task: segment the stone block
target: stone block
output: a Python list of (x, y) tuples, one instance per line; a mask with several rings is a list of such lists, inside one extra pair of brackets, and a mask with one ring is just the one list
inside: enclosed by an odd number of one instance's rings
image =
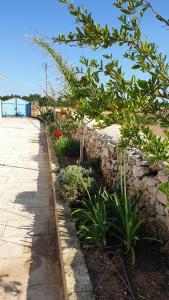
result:
[(109, 156), (109, 151), (107, 147), (104, 147), (101, 155), (102, 155), (103, 158), (104, 156), (107, 157)]
[(141, 158), (137, 158), (136, 161), (136, 166), (141, 166)]
[(154, 186), (148, 186), (147, 189), (149, 193), (153, 196), (154, 200), (152, 201), (155, 201), (155, 197), (158, 190), (158, 188)]
[(158, 190), (156, 197), (157, 201), (165, 205), (167, 204), (168, 200), (167, 194), (166, 196), (164, 193), (163, 193), (159, 191)]
[(142, 160), (144, 161), (141, 161), (140, 165), (143, 166), (149, 166), (149, 162), (146, 160)]
[(164, 216), (165, 214), (165, 206), (161, 204), (158, 202), (156, 202), (156, 209), (158, 217), (160, 216)]
[(115, 148), (113, 144), (109, 143), (107, 143), (107, 146), (110, 152), (113, 153), (114, 153)]
[(133, 167), (133, 176), (136, 177), (141, 177), (149, 174), (150, 173), (150, 169), (147, 167), (139, 167), (135, 165)]
[(143, 181), (143, 186), (146, 187), (155, 187), (159, 182), (156, 177), (151, 176), (148, 176), (144, 177), (142, 181)]
[(107, 162), (106, 163), (106, 169), (109, 170), (112, 168), (112, 165), (110, 161), (109, 161)]
[(137, 178), (133, 180), (133, 184), (136, 189), (140, 190), (141, 189), (142, 183), (140, 179), (138, 178)]
[(157, 177), (161, 183), (167, 182), (169, 179), (169, 175), (165, 174), (164, 171), (159, 171), (157, 175)]

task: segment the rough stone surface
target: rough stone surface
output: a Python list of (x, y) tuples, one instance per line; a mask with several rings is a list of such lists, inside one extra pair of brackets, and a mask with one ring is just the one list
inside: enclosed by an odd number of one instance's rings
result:
[[(140, 209), (147, 218), (147, 225), (151, 230), (154, 233), (160, 234), (165, 240), (169, 239), (169, 211), (167, 204), (169, 201), (168, 197), (161, 193), (159, 189), (160, 184), (169, 180), (169, 174), (164, 173), (160, 165), (150, 166), (147, 160), (138, 149), (129, 149), (126, 155), (126, 169), (128, 188), (130, 195), (141, 193), (141, 199), (139, 205)], [(93, 121), (89, 125), (85, 126), (84, 137), (85, 152), (88, 158), (96, 157), (100, 158), (103, 177), (108, 186), (113, 189), (119, 182), (119, 165), (120, 161), (117, 149), (118, 144), (120, 140), (120, 129), (118, 125), (113, 125), (107, 128), (101, 130), (93, 128)], [(75, 138), (79, 139), (82, 134), (81, 128), (79, 127), (76, 133), (72, 133)]]
[(38, 120), (27, 118), (0, 118), (0, 224), (0, 299), (5, 300), (9, 299), (26, 300), (63, 300), (63, 292), (58, 248), (57, 244), (54, 211), (54, 204), (50, 179), (49, 164), (44, 127)]
[(159, 191), (158, 190), (156, 197), (157, 201), (165, 205), (166, 205), (168, 201), (168, 197), (163, 193)]

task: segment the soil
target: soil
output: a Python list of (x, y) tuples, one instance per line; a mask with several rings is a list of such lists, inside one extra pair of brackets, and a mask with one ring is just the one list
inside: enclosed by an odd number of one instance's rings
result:
[(78, 162), (77, 158), (67, 157), (60, 156), (58, 157), (59, 165), (62, 167), (60, 168), (64, 168), (70, 165), (76, 165)]
[(109, 250), (84, 249), (84, 255), (94, 289), (96, 299), (103, 300), (131, 300), (135, 299), (158, 300), (169, 300), (169, 259), (160, 253), (160, 247), (156, 244), (148, 242), (145, 242), (140, 244), (136, 252), (136, 262), (134, 266), (131, 265), (130, 257), (122, 257), (122, 253), (119, 249)]

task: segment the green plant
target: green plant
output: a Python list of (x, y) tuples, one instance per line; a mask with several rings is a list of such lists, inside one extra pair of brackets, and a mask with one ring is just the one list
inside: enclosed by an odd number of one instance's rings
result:
[[(83, 5), (76, 7), (70, 0), (58, 0), (66, 4), (70, 13), (75, 19), (75, 29), (66, 35), (63, 33), (58, 36), (53, 38), (53, 42), (67, 44), (81, 47), (85, 46), (89, 47), (95, 51), (99, 50), (100, 59), (89, 59), (85, 57), (80, 58), (80, 67), (76, 69), (67, 65), (61, 55), (57, 53), (51, 44), (41, 39), (34, 37), (33, 40), (47, 52), (56, 62), (58, 70), (63, 74), (66, 84), (66, 88), (62, 94), (61, 106), (69, 108), (73, 108), (76, 119), (81, 121), (82, 127), (85, 122), (85, 117), (96, 120), (99, 126), (107, 126), (114, 123), (121, 124), (122, 142), (123, 150), (126, 146), (139, 148), (153, 163), (169, 164), (169, 159), (168, 155), (169, 149), (169, 131), (164, 131), (164, 137), (157, 137), (149, 126), (149, 121), (151, 118), (165, 128), (168, 121), (168, 109), (169, 65), (167, 62), (167, 56), (160, 53), (158, 48), (155, 43), (149, 42), (141, 25), (145, 14), (149, 10), (154, 13), (157, 20), (168, 26), (169, 22), (156, 11), (147, 0), (116, 0), (113, 4), (119, 11), (118, 21), (121, 25), (117, 27), (106, 24), (103, 26), (95, 21), (92, 14), (85, 9)], [(130, 77), (126, 76), (123, 70), (123, 61), (114, 58), (112, 49), (113, 45), (121, 47), (125, 61), (124, 70), (128, 62), (131, 73)], [(81, 153), (83, 153), (83, 135), (82, 133), (81, 144)], [(164, 119), (163, 112), (166, 107), (166, 115)], [(109, 114), (103, 114), (109, 109)], [(137, 77), (142, 74), (140, 78)]]
[(59, 125), (55, 122), (51, 122), (53, 123), (50, 123), (49, 127), (49, 131), (52, 138), (54, 138), (54, 131), (59, 129), (58, 126)]
[(67, 117), (66, 112), (62, 111), (64, 112), (62, 113), (66, 115), (57, 116), (56, 115), (55, 121), (58, 126), (58, 128), (62, 131), (63, 135), (70, 138), (73, 131), (75, 131), (77, 129), (77, 125), (75, 123), (73, 119), (68, 116)]
[[(121, 124), (122, 142), (123, 147), (132, 146), (139, 148), (154, 163), (169, 163), (169, 135), (166, 130), (163, 137), (157, 137), (149, 126), (149, 122), (151, 118), (165, 128), (168, 121), (168, 109), (166, 109), (166, 114), (165, 119), (163, 114), (164, 108), (168, 108), (169, 66), (167, 60), (167, 56), (160, 53), (156, 44), (148, 41), (142, 28), (141, 24), (148, 10), (154, 13), (157, 20), (169, 26), (169, 22), (157, 12), (147, 0), (119, 0), (113, 1), (113, 4), (119, 11), (118, 21), (120, 21), (120, 26), (116, 27), (109, 24), (102, 25), (97, 23), (91, 12), (90, 12), (82, 6), (75, 6), (70, 0), (58, 0), (66, 4), (70, 13), (75, 19), (76, 24), (75, 29), (66, 35), (63, 33), (53, 38), (54, 42), (73, 46), (74, 45), (81, 47), (85, 46), (89, 47), (95, 51), (99, 50), (100, 59), (89, 59), (85, 57), (80, 57), (80, 62), (82, 66), (78, 69), (80, 75), (78, 83), (75, 84), (68, 102), (69, 106), (74, 105), (74, 109), (78, 105), (78, 110), (82, 112), (89, 118), (95, 118), (99, 126), (107, 126), (113, 123)], [(123, 52), (124, 64), (124, 70), (128, 62), (131, 73), (130, 79), (123, 71), (123, 62), (113, 57), (112, 46), (119, 46)], [(103, 113), (109, 109), (109, 115)], [(143, 77), (138, 78), (142, 72)]]
[[(160, 186), (159, 190), (165, 194), (169, 197), (169, 181), (162, 183)], [(168, 204), (169, 206), (169, 203)]]
[(47, 110), (46, 112), (42, 112), (41, 115), (42, 118), (50, 124), (52, 122), (54, 122), (54, 115), (52, 110)]
[(79, 157), (80, 149), (80, 145), (79, 141), (71, 138), (66, 137), (62, 137), (54, 141), (54, 148), (57, 155), (61, 156), (65, 156), (78, 158)]
[(61, 196), (64, 200), (70, 204), (74, 203), (78, 200), (86, 195), (87, 191), (87, 190), (91, 191), (94, 189), (95, 185), (95, 181), (92, 175), (92, 170), (90, 169), (86, 169), (76, 165), (72, 165), (65, 168), (66, 169), (61, 169), (60, 173), (58, 175), (57, 180), (57, 184), (58, 190)]
[(125, 161), (124, 159), (124, 164), (120, 166), (120, 189), (119, 193), (115, 192), (112, 199), (113, 201), (113, 208), (114, 220), (112, 224), (112, 228), (115, 230), (111, 234), (120, 240), (126, 249), (126, 251), (130, 253), (131, 254), (132, 264), (136, 263), (135, 262), (135, 247), (137, 242), (141, 237), (141, 228), (143, 224), (144, 220), (139, 217), (136, 205), (137, 207), (138, 199), (140, 198), (136, 197), (137, 198), (133, 199), (128, 195), (127, 194), (126, 176), (125, 169)]
[(85, 199), (78, 201), (80, 208), (74, 209), (72, 214), (76, 223), (78, 227), (78, 234), (81, 240), (86, 247), (94, 247), (92, 246), (102, 247), (106, 246), (107, 234), (110, 228), (112, 222), (111, 218), (108, 217), (107, 212), (108, 208), (112, 205), (112, 199), (111, 195), (107, 192), (105, 188), (101, 187), (98, 192), (92, 198), (88, 192), (88, 199)]

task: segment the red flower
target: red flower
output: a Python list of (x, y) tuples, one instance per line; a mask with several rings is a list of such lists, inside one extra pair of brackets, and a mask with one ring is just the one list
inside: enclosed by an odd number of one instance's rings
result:
[(54, 134), (56, 138), (60, 138), (62, 136), (62, 132), (60, 130), (56, 130), (54, 133)]

